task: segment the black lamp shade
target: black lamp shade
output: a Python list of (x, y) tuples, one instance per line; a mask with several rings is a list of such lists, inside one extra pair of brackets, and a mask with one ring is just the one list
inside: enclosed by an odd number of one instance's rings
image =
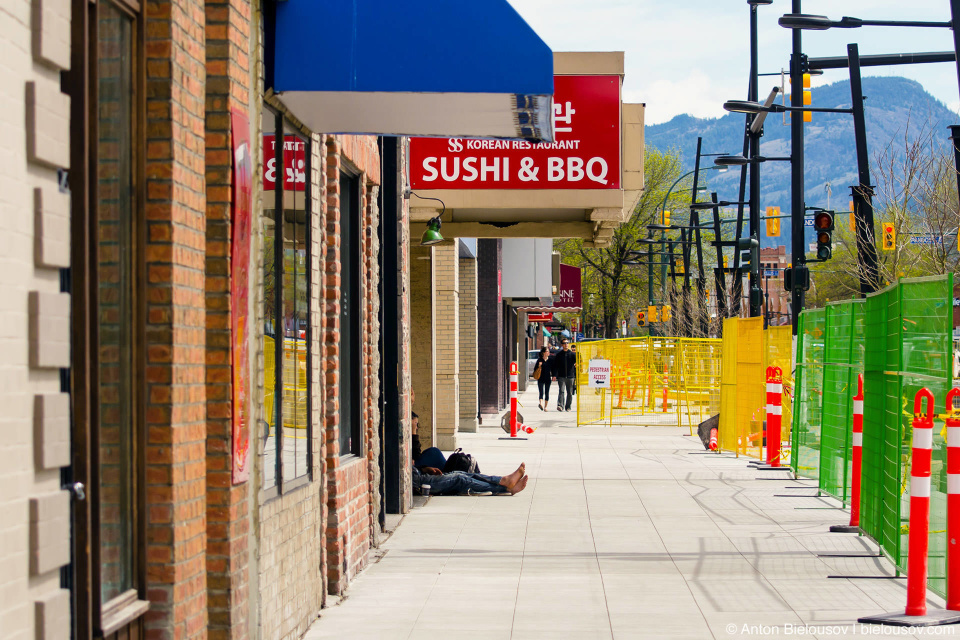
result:
[(815, 30), (826, 30), (836, 25), (828, 16), (808, 14), (787, 14), (778, 19), (778, 24), (783, 27), (792, 29)]

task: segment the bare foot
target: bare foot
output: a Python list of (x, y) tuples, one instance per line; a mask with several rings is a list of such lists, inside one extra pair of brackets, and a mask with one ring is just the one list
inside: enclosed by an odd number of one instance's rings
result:
[(521, 463), (517, 470), (510, 474), (501, 478), (500, 484), (506, 487), (511, 490), (525, 474), (525, 463)]
[(529, 477), (524, 475), (514, 486), (509, 489), (510, 494), (515, 495), (525, 489), (528, 483)]

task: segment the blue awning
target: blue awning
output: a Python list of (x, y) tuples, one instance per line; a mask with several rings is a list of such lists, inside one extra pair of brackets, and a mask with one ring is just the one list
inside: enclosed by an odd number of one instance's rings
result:
[(506, 0), (287, 0), (276, 2), (273, 25), (267, 24), (265, 64), (267, 84), (306, 126), (317, 132), (458, 137), (494, 137), (552, 141), (553, 53)]

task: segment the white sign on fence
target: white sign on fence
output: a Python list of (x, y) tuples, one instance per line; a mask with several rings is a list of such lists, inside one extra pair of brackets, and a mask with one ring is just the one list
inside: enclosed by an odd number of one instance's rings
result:
[(593, 359), (589, 361), (588, 370), (588, 386), (592, 388), (610, 388), (610, 377), (611, 365), (610, 360)]

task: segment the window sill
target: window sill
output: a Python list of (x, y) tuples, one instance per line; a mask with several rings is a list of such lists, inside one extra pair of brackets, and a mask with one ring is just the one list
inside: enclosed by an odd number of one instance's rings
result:
[(107, 637), (144, 615), (149, 609), (150, 605), (148, 601), (139, 600), (136, 590), (131, 590), (110, 601), (104, 609), (101, 618), (101, 637)]

